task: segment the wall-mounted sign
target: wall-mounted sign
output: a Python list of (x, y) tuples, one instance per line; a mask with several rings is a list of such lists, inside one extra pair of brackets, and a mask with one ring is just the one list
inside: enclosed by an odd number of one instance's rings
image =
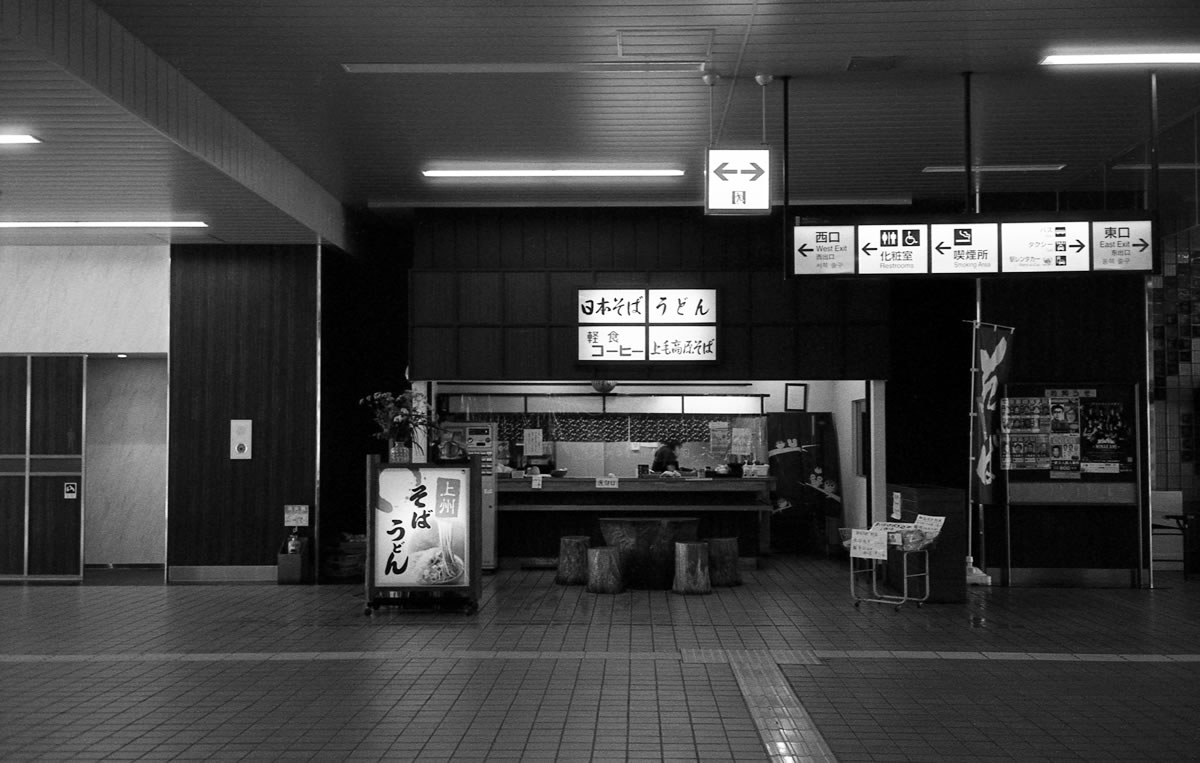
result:
[(717, 360), (716, 289), (580, 289), (577, 296), (578, 326), (577, 360), (591, 362), (614, 361), (713, 361)]
[(309, 526), (309, 505), (284, 505), (284, 525), (290, 527), (305, 527)]
[(1150, 220), (1096, 221), (981, 221), (973, 218), (960, 221), (928, 223), (915, 222), (851, 225), (797, 225), (793, 227), (794, 243), (788, 266), (790, 275), (993, 275), (1091, 272), (1153, 272), (1154, 263), (1152, 224)]
[(771, 173), (770, 148), (744, 149), (710, 149), (707, 154), (706, 167), (706, 214), (768, 214), (771, 208)]

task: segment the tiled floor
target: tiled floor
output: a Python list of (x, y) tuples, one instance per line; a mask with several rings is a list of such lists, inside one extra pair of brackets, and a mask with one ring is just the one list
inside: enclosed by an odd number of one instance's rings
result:
[(1200, 760), (1200, 576), (1157, 573), (1158, 589), (971, 588), (968, 603), (853, 607), (846, 560), (775, 556), (760, 570), (743, 572), (744, 585), (700, 597), (641, 591), (605, 596), (553, 583), (554, 571), (505, 571), (487, 576), (479, 613), (422, 612), (386, 607), (365, 618), (361, 586), (321, 586), (0, 586), (0, 759), (551, 761), (693, 760)]

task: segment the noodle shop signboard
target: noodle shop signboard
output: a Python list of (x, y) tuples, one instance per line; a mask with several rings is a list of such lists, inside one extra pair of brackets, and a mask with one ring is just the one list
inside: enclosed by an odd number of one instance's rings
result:
[(471, 593), (478, 599), (481, 553), (478, 463), (467, 466), (447, 467), (423, 464), (379, 465), (375, 467), (372, 508), (369, 520), (371, 558), (367, 583), (368, 605), (373, 608), (380, 602), (421, 591)]

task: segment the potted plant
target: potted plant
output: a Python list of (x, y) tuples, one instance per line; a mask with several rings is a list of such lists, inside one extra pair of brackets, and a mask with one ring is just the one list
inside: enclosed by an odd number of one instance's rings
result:
[(423, 393), (407, 390), (399, 394), (394, 394), (386, 391), (376, 392), (363, 398), (359, 402), (372, 410), (374, 421), (378, 429), (373, 436), (379, 439), (387, 440), (389, 444), (388, 457), (389, 462), (411, 462), (412, 437), (414, 428), (435, 428), (431, 416), (431, 409)]

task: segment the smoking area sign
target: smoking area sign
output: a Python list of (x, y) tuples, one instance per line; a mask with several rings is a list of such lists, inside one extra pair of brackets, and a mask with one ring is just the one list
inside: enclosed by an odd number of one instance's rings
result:
[(999, 225), (995, 223), (955, 223), (951, 224), (934, 224), (930, 225), (931, 263), (930, 272), (935, 273), (962, 273), (971, 274), (999, 272)]
[(748, 149), (710, 149), (707, 154), (706, 167), (706, 214), (768, 214), (771, 209), (771, 174), (770, 148)]

